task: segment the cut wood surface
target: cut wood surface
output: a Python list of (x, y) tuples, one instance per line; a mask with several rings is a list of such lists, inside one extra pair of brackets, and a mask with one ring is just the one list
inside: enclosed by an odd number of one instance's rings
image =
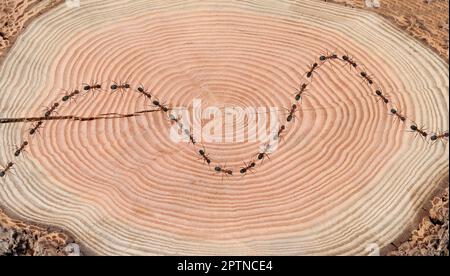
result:
[[(61, 100), (63, 90), (82, 89), (81, 83), (99, 81), (106, 87), (113, 81), (131, 81), (134, 90), (142, 83), (162, 100), (173, 106), (190, 106), (194, 98), (201, 99), (204, 106), (274, 107), (287, 108), (294, 102), (294, 93), (308, 67), (327, 51), (350, 54), (375, 80), (371, 88), (362, 81), (357, 70), (329, 61), (320, 67), (301, 103), (301, 108), (276, 151), (250, 175), (221, 178), (200, 161), (192, 145), (172, 143), (169, 138), (170, 123), (163, 112), (148, 112), (138, 116), (105, 120), (46, 120), (39, 134), (30, 136), (28, 131), (35, 123), (0, 123), (0, 163), (14, 162), (13, 173), (2, 180), (0, 194), (1, 205), (24, 220), (65, 228), (95, 254), (329, 254), (370, 254), (375, 245), (381, 247), (393, 241), (408, 225), (448, 171), (448, 145), (432, 144), (407, 131), (413, 122), (427, 127), (429, 134), (448, 128), (448, 67), (438, 56), (376, 15), (316, 1), (211, 1), (207, 3), (196, 1), (95, 1), (88, 0), (76, 9), (62, 5), (34, 21), (18, 39), (0, 68), (0, 118), (38, 118), (45, 108)], [(64, 103), (58, 108), (58, 116), (91, 117), (112, 113), (129, 114), (148, 109), (148, 104), (134, 92), (120, 93), (102, 91), (80, 96), (76, 102)], [(258, 143), (206, 143), (205, 147), (216, 163), (238, 168), (258, 150)], [(26, 153), (16, 159), (13, 148), (27, 139), (30, 143)], [(388, 114), (392, 106), (409, 118), (404, 124)], [(374, 94), (375, 87), (380, 87), (390, 100), (388, 108)]]

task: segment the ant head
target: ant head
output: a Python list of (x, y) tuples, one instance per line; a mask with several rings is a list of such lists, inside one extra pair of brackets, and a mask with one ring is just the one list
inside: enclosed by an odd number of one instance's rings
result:
[(13, 162), (9, 162), (7, 166), (10, 167), (11, 167), (15, 164)]
[(163, 107), (162, 109), (165, 113), (166, 112), (169, 110), (167, 107)]
[(348, 61), (349, 59), (350, 58), (346, 55), (343, 55), (342, 58), (344, 61)]
[(282, 130), (285, 130), (286, 126), (285, 128), (285, 125), (283, 125), (279, 128)]
[(318, 63), (315, 62), (313, 65), (313, 69), (314, 68), (318, 67)]
[(123, 86), (127, 89), (131, 88), (129, 87), (131, 86), (127, 83)]
[(228, 170), (227, 173), (229, 175), (233, 175), (233, 171), (232, 170)]
[(246, 168), (242, 168), (240, 171), (241, 174), (245, 174), (247, 171), (247, 169)]
[(297, 105), (295, 104), (293, 104), (292, 107), (292, 109), (297, 109)]
[(376, 92), (376, 95), (381, 96), (382, 94), (382, 92), (380, 90), (376, 90), (375, 94)]
[(258, 160), (262, 160), (264, 157), (264, 153), (259, 153), (258, 156)]
[(54, 106), (57, 107), (59, 106), (59, 103), (55, 103)]
[(253, 162), (250, 164), (250, 168), (251, 166), (252, 168), (256, 166), (256, 164), (257, 163)]
[(74, 90), (73, 93), (75, 95), (79, 94), (81, 92), (78, 90)]
[(23, 144), (24, 146), (25, 144), (25, 146), (29, 144), (26, 140)]
[(203, 156), (204, 154), (205, 156), (205, 151), (203, 150), (199, 150), (199, 154)]

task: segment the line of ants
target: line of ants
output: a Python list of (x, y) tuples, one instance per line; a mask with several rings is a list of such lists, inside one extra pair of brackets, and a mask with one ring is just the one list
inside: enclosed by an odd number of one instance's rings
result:
[[(299, 104), (311, 83), (316, 72), (325, 62), (337, 60), (344, 62), (344, 65), (349, 65), (351, 69), (357, 69), (360, 67), (354, 59), (347, 54), (340, 56), (334, 53), (327, 53), (318, 56), (321, 63), (315, 62), (309, 67), (305, 75), (309, 82), (303, 83), (296, 89), (295, 96), (296, 103), (292, 104), (285, 121), (289, 123), (293, 121), (295, 117), (295, 113), (299, 110)], [(243, 162), (244, 166), (239, 169), (239, 174), (244, 175), (253, 171), (256, 167), (258, 162), (262, 163), (265, 159), (269, 159), (270, 143), (267, 143), (263, 150), (253, 157), (248, 163)], [(409, 131), (414, 133), (422, 138), (430, 137), (430, 140), (434, 142), (448, 140), (449, 136), (448, 131), (444, 132), (441, 131), (430, 135), (423, 126), (419, 127), (415, 122), (409, 126)], [(135, 91), (148, 100), (152, 100), (153, 106), (166, 113), (171, 109), (156, 98), (141, 84)], [(124, 82), (117, 82), (113, 81), (109, 88), (113, 92), (125, 92), (133, 88), (128, 81)], [(85, 93), (102, 91), (102, 84), (97, 82), (83, 83), (82, 89)], [(197, 142), (189, 129), (183, 129), (180, 119), (170, 115), (169, 120), (178, 124), (182, 130), (189, 138), (189, 142), (196, 146)], [(77, 89), (67, 93), (60, 99), (63, 103), (73, 100), (82, 93)], [(217, 165), (213, 167), (215, 172), (227, 176), (232, 176), (234, 171), (221, 165)], [(401, 111), (396, 108), (391, 108), (389, 113), (401, 122), (406, 122), (407, 118)], [(206, 164), (210, 165), (214, 162), (207, 153), (205, 147), (197, 151), (199, 156)], [(374, 83), (374, 78), (362, 69), (359, 73), (359, 77), (371, 87)], [(375, 91), (375, 96), (385, 104), (389, 104), (391, 102), (386, 94), (384, 94), (380, 88)], [(44, 114), (44, 118), (50, 117), (58, 108), (60, 104), (56, 102), (46, 109)], [(39, 121), (29, 129), (29, 135), (35, 135), (43, 127), (44, 121)], [(14, 156), (19, 157), (29, 145), (29, 141), (24, 141), (20, 146), (15, 149)], [(0, 177), (3, 177), (10, 172), (15, 164), (14, 162), (9, 162), (0, 172)], [(280, 139), (287, 129), (286, 125), (282, 125), (273, 137), (274, 141)]]
[[(86, 93), (98, 91), (102, 91), (102, 84), (95, 82), (89, 83), (82, 83), (82, 90)], [(131, 89), (131, 85), (127, 82), (123, 83), (117, 83), (113, 81), (110, 87), (111, 92), (119, 91), (123, 92), (127, 90)], [(81, 91), (77, 89), (70, 92), (65, 91), (66, 93), (61, 97), (61, 102), (64, 103), (74, 100), (79, 95), (81, 95)], [(28, 134), (31, 136), (38, 134), (40, 130), (44, 127), (44, 120), (39, 120), (28, 130)], [(60, 102), (55, 102), (49, 107), (45, 108), (44, 113), (43, 119), (52, 116), (60, 106)], [(12, 170), (15, 164), (14, 162), (8, 162), (0, 171), (0, 178), (4, 178), (7, 174), (12, 173)], [(16, 147), (14, 151), (14, 155), (16, 158), (26, 151), (26, 149), (29, 145), (29, 141), (23, 141), (20, 146)], [(151, 99), (152, 95), (145, 89), (143, 85), (141, 85), (135, 90), (147, 99)], [(151, 103), (160, 110), (167, 113), (170, 109), (166, 106), (162, 104), (157, 100), (155, 100)]]

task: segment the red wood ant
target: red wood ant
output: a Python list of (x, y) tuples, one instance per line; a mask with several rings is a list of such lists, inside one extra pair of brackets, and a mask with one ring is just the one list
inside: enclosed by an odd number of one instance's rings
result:
[(176, 117), (175, 115), (171, 114), (169, 116), (169, 120), (175, 123), (180, 124), (180, 117)]
[(319, 67), (318, 63), (314, 63), (313, 65), (309, 67), (309, 71), (306, 74), (307, 78), (310, 78), (312, 81), (313, 75), (313, 74), (318, 67)]
[(298, 101), (302, 99), (302, 96), (305, 91), (306, 91), (308, 84), (304, 83), (303, 83), (298, 90), (296, 87), (297, 92), (296, 93), (295, 100)]
[(297, 105), (295, 104), (293, 104), (290, 110), (289, 114), (287, 118), (287, 122), (291, 122), (294, 118), (294, 113), (295, 113), (297, 109)]
[(63, 102), (66, 102), (72, 99), (81, 92), (78, 90), (74, 90), (74, 91), (63, 96), (62, 99)]
[(219, 166), (217, 166), (214, 168), (215, 172), (219, 173), (223, 173), (225, 175), (230, 176), (228, 175), (233, 175), (233, 171), (229, 169), (225, 169), (218, 165)]
[(94, 82), (91, 84), (83, 83), (83, 87), (84, 91), (88, 92), (91, 91), (96, 91), (101, 89), (102, 88), (101, 84), (99, 84), (95, 82)]
[(58, 108), (59, 104), (60, 103), (54, 103), (51, 108), (47, 109), (47, 110), (44, 115), (45, 118), (51, 117), (49, 116)]
[(248, 164), (247, 164), (244, 162), (245, 167), (241, 168), (240, 171), (241, 174), (245, 174), (249, 171), (252, 172), (252, 169), (256, 167), (256, 163), (253, 161), (252, 161)]
[(13, 162), (9, 162), (6, 166), (1, 172), (0, 170), (0, 177), (4, 177), (9, 171), (10, 173), (10, 171), (14, 165), (14, 163)]
[(160, 103), (158, 100), (155, 100), (151, 103), (154, 103), (152, 104), (160, 108), (160, 110), (165, 111), (163, 112), (167, 112), (169, 109), (169, 108), (165, 106), (166, 105)]
[(117, 91), (124, 92), (132, 87), (130, 85), (128, 82), (122, 83), (123, 82), (117, 83), (114, 80), (113, 83), (110, 87), (112, 91), (113, 92)]
[(406, 121), (406, 117), (402, 115), (401, 114), (397, 109), (393, 108), (390, 111), (392, 115), (396, 116), (396, 119), (397, 117), (400, 121), (404, 122)]
[(29, 143), (26, 141), (24, 141), (20, 147), (16, 149), (16, 150), (14, 154), (16, 157), (20, 156), (20, 154), (24, 151), (26, 146), (28, 146)]
[(189, 129), (185, 129), (185, 134), (189, 136), (189, 139), (191, 143), (195, 146), (197, 143), (197, 142), (194, 137), (192, 133), (191, 135), (191, 131)]
[(350, 65), (351, 67), (356, 68), (358, 67), (357, 63), (347, 54), (342, 56), (342, 60)]
[(319, 59), (324, 62), (328, 60), (332, 60), (340, 58), (338, 56), (338, 55), (331, 53), (333, 54), (329, 54), (327, 51), (325, 54), (320, 55)]
[(152, 95), (147, 91), (143, 85), (140, 85), (137, 90), (141, 95), (142, 97), (142, 95), (146, 97), (146, 99), (151, 99), (152, 97)]
[(202, 158), (204, 161), (205, 162), (209, 165), (210, 165), (211, 161), (211, 160), (207, 154), (206, 155), (205, 149), (201, 149), (200, 151), (199, 149), (199, 153)]
[(380, 90), (376, 90), (376, 93), (375, 91), (376, 96), (380, 97), (381, 100), (386, 104), (390, 103), (389, 102), (389, 98), (388, 100), (384, 94), (383, 96), (383, 94)]
[(286, 129), (285, 125), (282, 125), (279, 129), (276, 135), (274, 136), (274, 140), (278, 140), (280, 137), (281, 139), (281, 137), (283, 133)]
[(373, 78), (366, 73), (365, 71), (361, 71), (360, 74), (360, 76), (364, 79), (362, 80), (367, 81), (368, 84), (371, 85), (374, 83)]
[(436, 142), (438, 140), (439, 140), (443, 141), (444, 139), (448, 140), (449, 136), (448, 130), (447, 132), (441, 132), (437, 134), (435, 134), (430, 137), (431, 141)]
[(428, 134), (423, 127), (418, 128), (417, 124), (414, 124), (410, 126), (411, 131), (419, 134), (422, 138), (426, 138), (428, 135)]
[(266, 157), (270, 160), (269, 153), (269, 152), (271, 148), (271, 147), (270, 143), (267, 143), (264, 147), (262, 151), (261, 150), (259, 154), (257, 154), (257, 159), (261, 161), (261, 165), (262, 163)]
[(33, 135), (38, 132), (39, 128), (41, 128), (43, 124), (43, 121), (39, 121), (34, 127), (30, 129), (29, 134), (32, 135)]

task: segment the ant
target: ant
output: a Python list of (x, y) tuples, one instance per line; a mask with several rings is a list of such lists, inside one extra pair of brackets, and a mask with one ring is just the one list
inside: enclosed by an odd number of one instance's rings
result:
[(102, 88), (101, 84), (99, 84), (95, 82), (91, 84), (89, 84), (83, 83), (83, 90), (87, 92), (92, 91), (96, 91), (101, 89)]
[(366, 73), (365, 71), (361, 71), (360, 74), (360, 75), (363, 79), (363, 80), (367, 81), (368, 84), (371, 85), (374, 83), (373, 78)]
[(324, 54), (320, 55), (319, 59), (324, 62), (328, 60), (331, 60), (338, 59), (338, 55), (334, 54), (329, 54), (328, 51)]
[(130, 84), (128, 82), (122, 83), (123, 82), (118, 83), (117, 84), (114, 80), (113, 83), (110, 87), (113, 92), (117, 91), (121, 91), (122, 92), (126, 91), (126, 90), (131, 88)]
[(180, 124), (180, 117), (175, 117), (175, 115), (171, 114), (169, 116), (169, 120), (175, 123)]
[(200, 149), (199, 152), (198, 152), (204, 161), (205, 162), (209, 165), (210, 165), (211, 161), (211, 160), (207, 154), (206, 155), (205, 149)]
[(54, 103), (52, 107), (45, 112), (44, 117), (46, 118), (50, 117), (50, 116), (54, 111), (55, 113), (55, 111), (59, 105), (59, 103)]
[(0, 177), (4, 177), (11, 169), (14, 165), (14, 163), (13, 162), (9, 162), (6, 166), (1, 172), (0, 170)]
[(295, 104), (293, 104), (290, 111), (288, 116), (287, 118), (287, 122), (291, 122), (294, 118), (294, 113), (295, 113), (297, 109), (297, 105)]
[[(185, 135), (189, 137), (189, 140), (194, 146), (198, 143), (197, 142), (194, 137), (194, 135), (192, 134), (190, 129), (186, 128), (185, 128), (183, 132), (184, 132)], [(178, 123), (179, 127), (183, 130), (183, 124), (179, 123), (179, 119), (175, 118), (172, 114), (172, 120)]]
[(270, 150), (271, 145), (268, 143), (267, 143), (262, 151), (257, 155), (257, 159), (261, 161), (262, 163), (266, 157), (270, 160), (269, 153), (268, 153)]
[(26, 146), (28, 146), (29, 143), (26, 141), (24, 141), (20, 147), (16, 149), (15, 153), (13, 154), (17, 157), (20, 156), (20, 155), (24, 150)]
[(278, 131), (276, 135), (275, 137), (274, 135), (274, 140), (278, 140), (280, 137), (281, 139), (281, 137), (283, 133), (286, 129), (285, 125), (282, 125)]
[(442, 132), (438, 134), (435, 134), (430, 137), (431, 141), (436, 142), (437, 140), (441, 140), (441, 141), (445, 139), (448, 139), (449, 135), (448, 131), (446, 132)]
[(62, 101), (65, 102), (69, 101), (70, 100), (74, 98), (72, 97), (74, 97), (80, 93), (80, 91), (78, 90), (74, 90), (74, 91), (70, 93), (63, 96)]
[(33, 135), (38, 132), (39, 128), (43, 125), (43, 121), (39, 121), (34, 127), (30, 129), (29, 134), (32, 135)]
[(347, 54), (342, 56), (342, 60), (349, 64), (351, 67), (356, 68), (358, 67), (357, 63)]
[(375, 95), (376, 93), (376, 96), (380, 97), (381, 101), (382, 99), (384, 103), (387, 104), (389, 103), (389, 98), (388, 100), (384, 94), (383, 96), (383, 94), (380, 90), (376, 90)]
[(140, 94), (145, 96), (146, 98), (151, 99), (152, 97), (152, 95), (147, 91), (143, 85), (142, 85), (140, 86), (139, 86), (137, 90)]
[(256, 163), (253, 161), (250, 162), (252, 163), (247, 164), (244, 162), (245, 167), (241, 168), (240, 171), (241, 174), (245, 174), (249, 171), (252, 172), (252, 169), (256, 167)]
[(296, 101), (298, 101), (302, 99), (302, 96), (305, 91), (306, 91), (308, 84), (304, 83), (303, 83), (298, 90), (296, 87), (297, 92), (295, 98)]
[(421, 137), (425, 138), (429, 135), (428, 134), (423, 127), (419, 128), (416, 124), (414, 124), (410, 126), (411, 131), (414, 132), (415, 132), (421, 135)]
[(400, 114), (398, 110), (394, 108), (393, 107), (390, 111), (392, 115), (396, 116), (399, 120), (400, 118), (400, 121), (404, 122), (406, 121), (406, 117)]
[(160, 108), (160, 110), (164, 111), (165, 112), (166, 112), (170, 109), (168, 108), (163, 104), (161, 104), (158, 100), (154, 100), (152, 103), (156, 106)]
[(187, 136), (188, 134), (190, 142), (195, 146), (197, 143), (197, 142), (194, 137), (193, 134), (192, 135), (189, 129), (185, 129), (185, 131), (184, 131)]
[(318, 63), (315, 62), (312, 66), (309, 67), (309, 71), (306, 74), (307, 78), (311, 78), (312, 81), (313, 75), (313, 74), (318, 67), (319, 67)]
[(233, 171), (229, 169), (224, 169), (220, 166), (217, 166), (213, 169), (218, 173), (222, 173), (228, 176), (231, 175), (233, 175)]

